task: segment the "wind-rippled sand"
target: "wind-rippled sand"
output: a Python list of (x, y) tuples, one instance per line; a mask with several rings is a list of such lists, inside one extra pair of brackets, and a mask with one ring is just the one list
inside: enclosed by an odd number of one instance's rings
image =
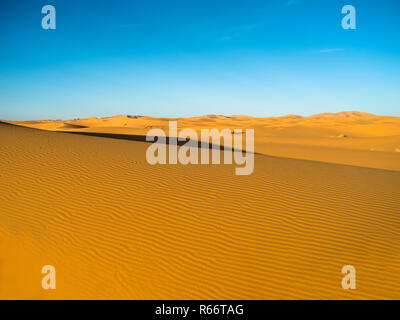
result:
[[(235, 165), (149, 165), (145, 158), (147, 143), (61, 133), (0, 124), (0, 298), (70, 299), (331, 299), (400, 298), (400, 172), (380, 169), (304, 160), (282, 158), (256, 154), (254, 174), (247, 176), (234, 176)], [(55, 265), (58, 284), (56, 290), (43, 290), (41, 286), (41, 267), (46, 264)], [(341, 268), (349, 264), (356, 268), (357, 290), (343, 290)]]

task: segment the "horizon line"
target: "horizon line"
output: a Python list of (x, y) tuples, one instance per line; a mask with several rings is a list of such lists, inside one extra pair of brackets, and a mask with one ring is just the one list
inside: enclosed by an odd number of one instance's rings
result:
[(317, 113), (309, 115), (289, 114), (273, 116), (254, 116), (243, 114), (233, 114), (229, 115), (217, 114), (206, 114), (195, 116), (156, 116), (144, 115), (122, 114), (116, 114), (109, 116), (100, 116), (78, 117), (66, 119), (61, 118), (57, 118), (27, 119), (20, 120), (4, 119), (0, 119), (0, 121), (12, 121), (16, 122), (31, 121), (69, 121), (89, 119), (91, 118), (100, 119), (112, 118), (121, 117), (125, 116), (129, 118), (135, 119), (147, 117), (147, 118), (162, 119), (179, 119), (202, 118), (224, 118), (228, 119), (241, 118), (281, 118), (285, 117), (308, 118), (315, 117), (341, 116), (345, 116), (349, 117), (354, 116), (365, 116), (388, 117), (400, 117), (400, 116), (390, 115), (374, 114), (372, 113), (354, 110), (344, 110), (346, 111), (334, 112), (325, 112)]

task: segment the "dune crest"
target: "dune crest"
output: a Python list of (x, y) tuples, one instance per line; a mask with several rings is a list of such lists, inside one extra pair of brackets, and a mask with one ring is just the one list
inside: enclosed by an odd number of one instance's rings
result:
[(347, 118), (354, 117), (377, 117), (373, 114), (364, 112), (354, 111), (342, 111), (344, 112), (333, 113), (329, 113), (329, 112), (317, 114), (310, 116), (310, 118), (315, 118), (334, 117), (343, 117)]
[(116, 115), (112, 117), (79, 119), (67, 121), (36, 121), (12, 122), (12, 123), (39, 129), (58, 131), (72, 131), (117, 134), (146, 135), (149, 129), (160, 128), (167, 131), (170, 119), (178, 121), (178, 129), (191, 128), (200, 132), (201, 129), (255, 129), (255, 151), (263, 154), (298, 159), (310, 160), (349, 165), (400, 171), (400, 156), (398, 150), (400, 146), (400, 117), (376, 116), (365, 112), (353, 111), (346, 111), (337, 113), (322, 113), (307, 117), (292, 115), (278, 117), (258, 118), (241, 115), (224, 116), (220, 115), (206, 115), (198, 117), (184, 118), (156, 118), (145, 116)]

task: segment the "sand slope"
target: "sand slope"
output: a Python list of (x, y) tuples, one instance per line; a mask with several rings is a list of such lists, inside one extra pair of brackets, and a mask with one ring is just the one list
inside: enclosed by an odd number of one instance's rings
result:
[[(256, 155), (254, 173), (249, 176), (234, 176), (234, 165), (148, 165), (145, 159), (146, 143), (51, 132), (0, 124), (0, 298), (189, 299), (255, 299), (400, 298), (400, 172)], [(357, 268), (357, 290), (347, 292), (341, 288), (341, 267), (348, 263)], [(57, 272), (57, 290), (47, 292), (41, 288), (41, 267), (46, 264), (55, 265)]]
[(255, 151), (263, 154), (298, 159), (311, 160), (381, 169), (395, 170), (400, 171), (400, 117), (377, 116), (362, 112), (348, 111), (335, 114), (325, 113), (307, 117), (292, 115), (281, 117), (259, 118), (237, 115), (227, 117), (220, 115), (207, 115), (199, 117), (171, 119), (121, 115), (112, 117), (79, 119), (64, 121), (35, 121), (13, 122), (17, 124), (41, 129), (59, 131), (73, 131), (144, 135), (152, 128), (161, 128), (168, 132), (168, 120), (178, 120), (178, 129), (193, 128), (199, 132), (204, 128), (216, 128), (243, 129), (250, 128), (255, 130)]

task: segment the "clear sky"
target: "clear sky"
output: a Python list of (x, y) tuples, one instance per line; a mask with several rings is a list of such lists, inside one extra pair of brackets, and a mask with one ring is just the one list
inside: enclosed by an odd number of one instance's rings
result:
[[(0, 119), (14, 120), (31, 119), (65, 119), (122, 114), (162, 116), (195, 116), (205, 114), (245, 114), (255, 116), (275, 116), (289, 114), (311, 115), (315, 113), (357, 110), (379, 114), (400, 116), (400, 0), (240, 0), (142, 0), (138, 1), (106, 0), (0, 0)], [(344, 30), (341, 26), (342, 15), (341, 8), (348, 3), (356, 8), (357, 30)], [(43, 30), (41, 24), (42, 16), (41, 9), (46, 3), (56, 7), (56, 30)]]

